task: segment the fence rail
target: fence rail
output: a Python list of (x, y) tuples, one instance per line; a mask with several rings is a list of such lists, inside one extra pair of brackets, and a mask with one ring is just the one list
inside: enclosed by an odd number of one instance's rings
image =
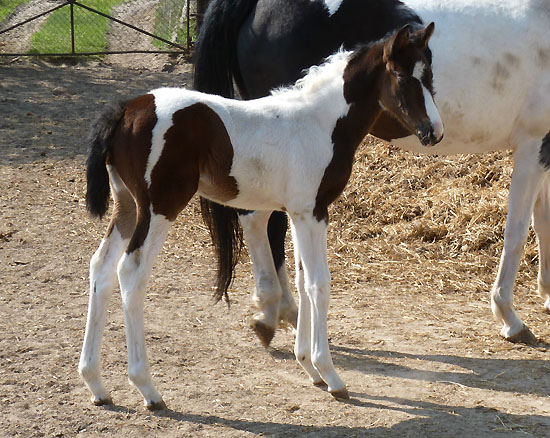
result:
[[(165, 19), (172, 27), (171, 31), (174, 41), (144, 29), (98, 9), (87, 5), (77, 0), (65, 0), (60, 4), (0, 30), (0, 37), (5, 41), (0, 46), (0, 56), (59, 56), (63, 57), (80, 56), (92, 56), (112, 54), (151, 53), (180, 54), (189, 54), (193, 43), (193, 33), (192, 22), (199, 15), (191, 10), (191, 0), (162, 0), (154, 2), (149, 0), (127, 1), (119, 2), (121, 7), (128, 7), (132, 4), (151, 8), (151, 4), (157, 7), (156, 21), (163, 21), (163, 17), (158, 15), (158, 10), (163, 3), (170, 16)], [(80, 20), (76, 19), (75, 10), (81, 10), (96, 17), (100, 17), (123, 28), (128, 32), (134, 32), (149, 40), (144, 48), (85, 50), (91, 46), (84, 43), (78, 44), (80, 34), (90, 33), (90, 29), (84, 29), (85, 21), (84, 15), (80, 13)], [(53, 43), (53, 50), (43, 49), (43, 44), (37, 49), (32, 47), (28, 50), (9, 51), (9, 33), (15, 30), (20, 29), (39, 19), (51, 19), (57, 23), (57, 27), (50, 31), (55, 35), (66, 38), (68, 31), (70, 35), (70, 50), (59, 50), (59, 43)], [(185, 42), (181, 45), (177, 38), (183, 33)], [(176, 10), (177, 24), (172, 23), (174, 10)], [(99, 35), (98, 39), (104, 38), (107, 45), (106, 35)], [(43, 30), (41, 29), (33, 35), (32, 39)], [(91, 21), (90, 15), (87, 15), (87, 21)], [(54, 14), (58, 14), (55, 20), (53, 20)], [(98, 34), (102, 32), (101, 28), (97, 30)], [(103, 4), (107, 4), (107, 0), (103, 0)], [(115, 43), (123, 44), (122, 40)], [(61, 18), (61, 12), (66, 12)], [(111, 0), (112, 5), (117, 3)], [(86, 35), (89, 42), (90, 36)], [(2, 49), (8, 46), (8, 50)], [(46, 27), (43, 22), (42, 27)]]

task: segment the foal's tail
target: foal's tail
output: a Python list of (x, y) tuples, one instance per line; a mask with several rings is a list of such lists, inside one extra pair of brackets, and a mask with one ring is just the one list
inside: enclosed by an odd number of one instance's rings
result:
[(124, 114), (125, 108), (125, 104), (117, 104), (107, 108), (97, 120), (92, 124), (88, 140), (87, 179), (86, 205), (89, 212), (94, 216), (102, 218), (108, 209), (110, 189), (109, 181), (109, 177), (106, 166), (106, 160), (111, 148), (111, 140), (113, 133)]

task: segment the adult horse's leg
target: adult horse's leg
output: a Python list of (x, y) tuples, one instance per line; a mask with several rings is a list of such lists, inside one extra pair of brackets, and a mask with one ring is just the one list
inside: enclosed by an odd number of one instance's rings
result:
[(536, 338), (518, 316), (513, 307), (513, 289), (515, 279), (527, 237), (530, 220), (539, 191), (546, 175), (546, 171), (539, 161), (539, 153), (541, 146), (541, 139), (528, 134), (523, 131), (517, 134), (516, 142), (517, 146), (514, 158), (514, 169), (510, 189), (508, 211), (504, 239), (504, 245), (497, 277), (491, 292), (491, 306), (496, 319), (504, 324), (500, 334), (510, 341), (531, 344), (536, 343)]
[(533, 216), (533, 225), (538, 238), (539, 254), (538, 293), (545, 300), (544, 308), (550, 312), (550, 181), (548, 175), (544, 180), (539, 195), (535, 204)]
[(143, 306), (148, 281), (154, 260), (161, 249), (169, 229), (171, 222), (163, 216), (152, 213), (148, 207), (139, 210), (136, 228), (126, 252), (122, 257), (118, 266), (118, 275), (121, 291), (125, 322), (128, 358), (128, 374), (130, 382), (143, 394), (146, 407), (151, 410), (166, 408), (164, 402), (154, 385), (151, 378), (145, 343)]
[(259, 211), (238, 215), (253, 263), (255, 285), (253, 299), (259, 311), (254, 315), (251, 326), (265, 347), (268, 347), (275, 333), (279, 320), (287, 321), (296, 328), (297, 312), (297, 307), (293, 298), (284, 261), (284, 241), (287, 227), (286, 214), (278, 212), (274, 215), (264, 211)]
[[(298, 319), (298, 334), (296, 342), (295, 351), (298, 360), (310, 376), (313, 383), (320, 383), (317, 374), (328, 386), (328, 390), (337, 399), (348, 399), (349, 395), (344, 382), (338, 375), (334, 367), (330, 353), (327, 331), (327, 319), (330, 289), (330, 276), (327, 258), (327, 224), (324, 220), (318, 221), (312, 215), (308, 217), (301, 216), (292, 218), (292, 230), (294, 243), (298, 250), (297, 278), (301, 283), (303, 275), (303, 287), (298, 285), (300, 292), (300, 309)], [(307, 336), (309, 318), (311, 322), (310, 332)], [(305, 351), (309, 342), (311, 342), (309, 352)]]
[(285, 260), (285, 243), (286, 233), (288, 229), (288, 219), (286, 213), (276, 211), (272, 213), (268, 225), (268, 236), (277, 275), (282, 292), (279, 308), (279, 320), (290, 323), (295, 329), (297, 326), (297, 317), (298, 311), (289, 281)]
[(117, 283), (116, 268), (117, 264), (135, 227), (135, 205), (132, 197), (115, 174), (111, 171), (114, 203), (113, 213), (108, 231), (90, 262), (90, 293), (85, 336), (79, 364), (79, 372), (88, 388), (92, 393), (92, 402), (97, 405), (111, 404), (112, 401), (103, 383), (101, 375), (100, 351), (106, 316), (107, 303)]

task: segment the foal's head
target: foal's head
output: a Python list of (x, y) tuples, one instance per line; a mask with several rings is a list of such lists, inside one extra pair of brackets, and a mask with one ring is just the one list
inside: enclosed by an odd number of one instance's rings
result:
[(379, 99), (379, 103), (383, 109), (390, 113), (410, 132), (415, 134), (424, 146), (433, 146), (443, 139), (443, 125), (438, 111), (434, 101), (434, 92), (432, 82), (432, 72), (430, 63), (426, 57), (427, 45), (434, 31), (434, 23), (431, 23), (423, 29), (412, 33), (408, 24), (384, 43), (382, 60), (384, 64), (380, 85), (381, 89)]

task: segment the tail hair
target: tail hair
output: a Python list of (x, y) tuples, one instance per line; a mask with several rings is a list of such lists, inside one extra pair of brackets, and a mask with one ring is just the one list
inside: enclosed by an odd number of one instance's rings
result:
[(230, 98), (234, 97), (233, 77), (237, 71), (237, 42), (240, 26), (258, 0), (213, 0), (206, 11), (199, 35), (195, 44), (194, 57), (194, 80), (193, 87), (197, 90), (211, 94), (215, 94)]
[(111, 148), (111, 142), (113, 133), (124, 114), (126, 104), (120, 103), (108, 107), (91, 126), (90, 132), (88, 138), (88, 147), (87, 170), (86, 174), (87, 178), (86, 205), (88, 210), (92, 216), (102, 218), (105, 214), (108, 208), (110, 191), (109, 178), (106, 165), (106, 161)]
[(243, 235), (238, 218), (238, 210), (215, 203), (201, 197), (200, 200), (202, 217), (209, 230), (211, 237), (217, 256), (217, 273), (216, 288), (214, 294), (216, 301), (220, 301), (223, 297), (228, 304), (229, 300), (227, 291), (234, 277), (235, 267), (239, 261), (244, 243)]

